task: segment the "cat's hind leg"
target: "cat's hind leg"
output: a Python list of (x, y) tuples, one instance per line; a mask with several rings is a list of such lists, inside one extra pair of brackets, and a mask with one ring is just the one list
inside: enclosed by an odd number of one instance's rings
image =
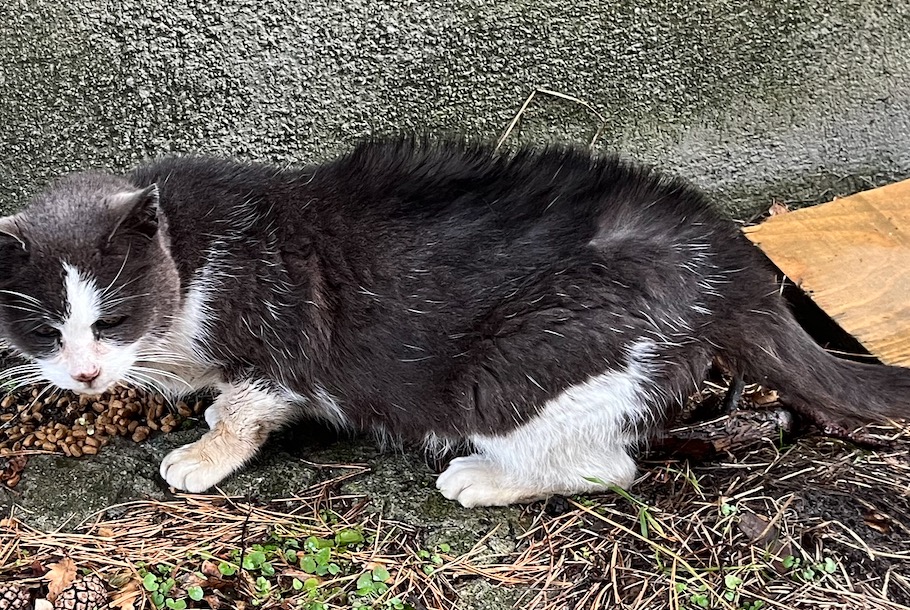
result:
[(293, 421), (300, 413), (297, 407), (265, 384), (258, 382), (246, 381), (234, 384), (225, 384), (220, 395), (206, 412), (206, 419), (212, 429), (196, 442), (183, 446), (169, 453), (161, 463), (160, 474), (170, 486), (195, 493), (207, 490), (237, 470), (258, 453), (270, 433)]
[(652, 417), (656, 392), (643, 358), (647, 349), (632, 353), (626, 367), (593, 376), (586, 381), (568, 388), (545, 404), (535, 417), (504, 435), (475, 435), (470, 438), (477, 452), (466, 457), (456, 458), (438, 478), (437, 487), (447, 499), (456, 500), (466, 507), (503, 505), (540, 499), (556, 494), (568, 494), (601, 491), (613, 485), (625, 488), (631, 485), (636, 475), (636, 465), (630, 453), (638, 442), (639, 430), (645, 428)]

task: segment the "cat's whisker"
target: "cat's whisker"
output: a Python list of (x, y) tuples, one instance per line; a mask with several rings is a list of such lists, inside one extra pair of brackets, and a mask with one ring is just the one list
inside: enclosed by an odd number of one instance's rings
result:
[(142, 372), (142, 374), (162, 377), (176, 381), (183, 384), (190, 390), (195, 389), (192, 385), (180, 376), (172, 372), (138, 365), (135, 365), (130, 369), (135, 372)]
[(35, 319), (43, 321), (50, 318), (55, 318), (55, 316), (50, 312), (41, 303), (35, 304), (29, 301), (18, 300), (8, 303), (0, 303), (0, 307), (7, 309), (21, 311), (35, 315), (31, 319)]
[(185, 357), (179, 355), (162, 353), (163, 354), (147, 353), (139, 353), (136, 357), (136, 361), (154, 364), (168, 364), (176, 366), (188, 366), (193, 364), (193, 361)]
[(32, 400), (26, 408), (26, 410), (30, 409), (36, 405), (42, 398), (50, 392), (55, 389), (59, 389), (56, 385), (50, 382), (47, 382), (44, 387)]
[(140, 294), (131, 295), (113, 299), (109, 299), (105, 300), (104, 305), (105, 309), (109, 309), (121, 304), (130, 300), (144, 298), (152, 295), (149, 293), (142, 293)]
[[(171, 386), (167, 385), (164, 381), (147, 374), (143, 373), (142, 374), (154, 380), (158, 387), (159, 387), (162, 394), (170, 395), (187, 393), (192, 392), (195, 388), (190, 384), (181, 378), (173, 379), (177, 383), (184, 385), (186, 388), (185, 390), (175, 389)], [(171, 379), (171, 377), (167, 376), (159, 375), (159, 377), (163, 377), (166, 379)]]
[(20, 364), (4, 369), (0, 373), (0, 377), (6, 372), (19, 370), (24, 369), (38, 369), (38, 365), (33, 362), (27, 362)]
[(151, 375), (144, 372), (138, 367), (134, 366), (124, 373), (122, 375), (122, 381), (132, 384), (140, 383), (143, 388), (149, 389), (149, 386), (154, 386), (152, 389), (159, 392), (161, 389), (161, 382)]
[(7, 289), (0, 289), (0, 293), (7, 294), (30, 302), (38, 306), (43, 306), (40, 300), (35, 297), (20, 292)]
[(112, 292), (103, 296), (108, 299), (115, 297), (123, 290), (130, 285), (139, 280), (142, 279), (142, 275), (137, 275), (137, 276), (125, 282), (119, 286)]
[(165, 369), (160, 369), (156, 367), (143, 366), (142, 364), (136, 364), (131, 368), (138, 370), (147, 371), (159, 375), (172, 378), (178, 379), (182, 379), (180, 376), (173, 372)]
[(0, 304), (1, 305), (9, 308), (20, 309), (24, 311), (30, 312), (42, 317), (52, 317), (50, 313), (42, 302), (36, 298), (20, 292), (6, 289), (1, 289), (0, 293), (10, 295), (17, 299), (17, 307), (10, 304)]
[(22, 387), (40, 382), (43, 378), (40, 373), (32, 371), (34, 372), (26, 372), (14, 376), (4, 377), (5, 381), (2, 386), (2, 392), (10, 393)]
[(4, 377), (3, 380), (2, 386), (3, 391), (13, 391), (19, 388), (33, 383), (37, 383), (43, 380), (43, 375), (37, 372), (23, 372), (14, 376)]
[(40, 369), (34, 365), (21, 365), (0, 372), (0, 380), (15, 380), (26, 376), (31, 377), (41, 378), (42, 376)]
[(182, 357), (181, 353), (170, 350), (163, 346), (158, 346), (152, 345), (137, 350), (137, 354), (142, 355), (169, 357)]
[(102, 300), (106, 300), (108, 297), (113, 296), (109, 291), (119, 278), (125, 268), (128, 261), (131, 250), (131, 244), (129, 244), (123, 261), (116, 275), (106, 287), (100, 291), (99, 295)]
[(167, 397), (173, 395), (173, 391), (166, 386), (163, 382), (147, 374), (137, 371), (135, 366), (131, 371), (123, 375), (123, 380), (128, 382), (149, 392), (155, 392), (163, 395)]
[(122, 382), (146, 392), (155, 392), (162, 393), (161, 388), (157, 387), (153, 380), (144, 377), (133, 373), (125, 373), (122, 377)]
[(181, 359), (189, 361), (189, 360), (182, 351), (176, 351), (169, 349), (170, 345), (158, 344), (154, 343), (142, 347), (138, 350), (137, 354), (165, 357), (169, 357)]
[(47, 320), (47, 316), (36, 314), (36, 315), (18, 319), (21, 322), (36, 322), (43, 323)]
[(136, 365), (156, 370), (160, 369), (164, 367), (168, 368), (172, 367), (177, 368), (181, 368), (184, 363), (177, 361), (170, 361), (159, 359), (150, 359), (142, 358), (135, 361)]
[(0, 307), (16, 310), (22, 311), (28, 313), (32, 313), (44, 317), (48, 317), (47, 311), (38, 310), (31, 307), (27, 307), (22, 305), (17, 305), (10, 303), (0, 303)]

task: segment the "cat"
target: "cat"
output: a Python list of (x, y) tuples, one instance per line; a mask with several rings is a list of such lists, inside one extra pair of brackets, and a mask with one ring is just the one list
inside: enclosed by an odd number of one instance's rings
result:
[(27, 361), (15, 371), (19, 384), (43, 381), (83, 394), (98, 394), (121, 382), (177, 394), (213, 387), (219, 394), (204, 415), (210, 430), (197, 441), (172, 451), (161, 463), (160, 474), (173, 488), (202, 493), (243, 466), (277, 429), (306, 418), (319, 418), (343, 429), (371, 429), (397, 439), (439, 445), (468, 443), (474, 453), (453, 459), (436, 481), (441, 494), (466, 506), (502, 505), (632, 484), (636, 477), (635, 446), (675, 413), (717, 359), (748, 378), (778, 389), (795, 409), (821, 409), (844, 427), (908, 415), (910, 370), (838, 360), (818, 347), (798, 325), (779, 295), (774, 272), (760, 253), (689, 184), (628, 162), (564, 147), (498, 153), (488, 146), (457, 141), (368, 140), (332, 162), (295, 169), (209, 158), (171, 158), (141, 166), (130, 174), (81, 173), (59, 179), (18, 214), (0, 219), (0, 333)]

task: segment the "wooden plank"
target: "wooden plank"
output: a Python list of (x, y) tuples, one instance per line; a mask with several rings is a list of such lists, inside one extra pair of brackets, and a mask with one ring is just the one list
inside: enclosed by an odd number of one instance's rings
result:
[(760, 225), (746, 228), (746, 235), (795, 283), (808, 293), (815, 302), (845, 330), (853, 335), (872, 353), (885, 363), (910, 367), (910, 179), (902, 182), (871, 190), (820, 205), (772, 217)]

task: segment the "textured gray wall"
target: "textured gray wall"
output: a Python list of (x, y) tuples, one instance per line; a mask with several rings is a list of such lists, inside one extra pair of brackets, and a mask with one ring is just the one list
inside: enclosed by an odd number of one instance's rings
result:
[[(910, 176), (910, 3), (875, 0), (722, 0), (566, 1), (329, 1), (225, 0), (221, 3), (184, 0), (117, 1), (5, 0), (0, 4), (0, 209), (12, 210), (54, 174), (89, 167), (125, 169), (141, 160), (173, 152), (204, 152), (297, 164), (330, 156), (364, 134), (406, 131), (455, 132), (494, 139), (502, 132), (530, 91), (541, 85), (587, 100), (608, 119), (599, 145), (659, 165), (697, 182), (741, 217), (766, 206), (773, 200), (813, 202)], [(531, 106), (517, 136), (520, 140), (590, 139), (598, 127), (597, 117), (575, 104), (542, 97)]]

